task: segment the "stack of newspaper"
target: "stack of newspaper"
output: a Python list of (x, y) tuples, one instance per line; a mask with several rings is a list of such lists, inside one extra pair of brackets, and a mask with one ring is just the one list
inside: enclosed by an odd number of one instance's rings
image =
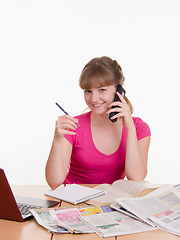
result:
[(143, 197), (133, 198), (119, 198), (114, 201), (111, 205), (111, 207), (125, 214), (145, 222), (150, 225), (156, 227), (160, 229), (174, 234), (180, 236), (180, 184), (175, 186), (167, 185), (163, 186), (155, 190), (147, 195)]
[(174, 234), (180, 236), (180, 185), (173, 186), (165, 185), (142, 197), (130, 198), (118, 198), (109, 206), (78, 208), (70, 208), (62, 209), (58, 208), (48, 209), (38, 209), (30, 210), (39, 224), (48, 230), (55, 233), (90, 233), (94, 232), (103, 237), (108, 237), (129, 234), (160, 229)]
[(155, 228), (147, 224), (145, 224), (107, 206), (101, 207), (76, 208), (70, 208), (62, 209), (58, 208), (48, 209), (35, 209), (31, 211), (35, 218), (38, 223), (49, 231), (56, 233), (92, 233), (94, 232), (103, 237), (115, 236), (140, 232), (154, 230)]

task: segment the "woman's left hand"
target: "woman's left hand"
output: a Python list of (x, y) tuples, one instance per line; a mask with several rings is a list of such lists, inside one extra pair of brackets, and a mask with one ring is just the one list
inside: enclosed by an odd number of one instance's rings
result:
[(124, 124), (127, 129), (131, 128), (133, 127), (134, 129), (134, 125), (130, 109), (128, 105), (125, 100), (119, 92), (116, 92), (120, 100), (121, 101), (116, 102), (112, 102), (108, 107), (117, 106), (116, 108), (113, 108), (107, 111), (107, 115), (108, 114), (112, 112), (116, 112), (118, 113), (111, 118), (111, 119), (120, 118), (122, 118)]

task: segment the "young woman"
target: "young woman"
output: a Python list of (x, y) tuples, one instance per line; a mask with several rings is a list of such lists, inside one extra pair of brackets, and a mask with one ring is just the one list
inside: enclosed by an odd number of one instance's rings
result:
[[(126, 176), (130, 180), (142, 180), (146, 177), (147, 171), (147, 166), (148, 152), (150, 141), (150, 129), (148, 125), (139, 118), (132, 117), (133, 108), (130, 102), (127, 98), (123, 98), (116, 90), (118, 84), (123, 85), (125, 79), (121, 68), (117, 62), (108, 57), (93, 58), (83, 69), (80, 77), (79, 84), (84, 91), (84, 99), (90, 111), (75, 117), (75, 118), (68, 115), (60, 116), (56, 122), (54, 137), (49, 157), (46, 166), (46, 179), (50, 187), (54, 189), (63, 183), (91, 184), (112, 183), (118, 179), (122, 179)], [(112, 119), (117, 118), (117, 122), (113, 122), (108, 118), (109, 112), (118, 112)], [(116, 102), (112, 102), (116, 93), (121, 101)], [(114, 108), (110, 107), (117, 106)]]

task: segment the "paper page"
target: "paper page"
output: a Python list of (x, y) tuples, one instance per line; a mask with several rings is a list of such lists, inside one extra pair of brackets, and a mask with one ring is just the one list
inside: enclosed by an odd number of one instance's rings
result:
[(109, 207), (88, 207), (86, 208), (70, 208), (62, 209), (58, 208), (46, 209), (36, 209), (30, 210), (33, 215), (34, 216), (36, 221), (43, 227), (51, 232), (56, 233), (92, 233), (93, 231), (82, 221), (81, 221), (79, 217), (82, 216), (92, 215), (102, 213), (116, 211)]
[(171, 188), (172, 192), (179, 198), (174, 197), (172, 193), (164, 196), (164, 195), (161, 196), (161, 200), (163, 198), (169, 206), (165, 211), (160, 211), (154, 215), (149, 217), (149, 219), (153, 221), (158, 226), (162, 229), (166, 231), (177, 235), (180, 236), (180, 205), (179, 201), (180, 197), (180, 184), (178, 184)]
[(86, 187), (81, 185), (75, 184), (68, 184), (65, 186), (62, 185), (56, 189), (44, 194), (67, 202), (73, 203), (71, 204), (76, 204), (101, 195), (105, 194), (105, 192), (99, 190), (94, 188)]
[(150, 221), (151, 220), (158, 225), (161, 229), (166, 231), (177, 235), (180, 236), (180, 208), (178, 211), (174, 211), (169, 209), (163, 212), (159, 212), (159, 213), (153, 216), (149, 217)]
[(51, 214), (52, 218), (57, 222), (57, 224), (62, 222), (66, 225), (68, 230), (72, 229), (72, 232), (79, 233), (91, 233), (93, 232), (86, 224), (81, 221), (79, 217), (81, 216), (77, 208), (68, 209), (63, 209), (52, 211)]
[(115, 211), (116, 212), (105, 213), (87, 216), (83, 216), (84, 221), (91, 225), (92, 228), (95, 229), (96, 233), (102, 237), (109, 237), (121, 235), (136, 233), (146, 231), (154, 230), (156, 229), (146, 224), (142, 223), (127, 216), (119, 212)]
[(137, 197), (142, 191), (143, 190), (149, 188), (154, 188), (158, 186), (157, 184), (153, 184), (149, 182), (145, 181), (138, 181), (124, 180), (120, 180), (122, 181), (117, 181), (113, 183), (113, 188), (117, 190), (118, 192), (118, 189), (121, 196), (119, 197)]
[(146, 196), (137, 198), (130, 198), (132, 199), (126, 198), (119, 198), (115, 200), (116, 202), (125, 208), (129, 211), (133, 213), (140, 218), (153, 226), (155, 225), (152, 221), (148, 219), (151, 216), (163, 211), (165, 211), (170, 208), (175, 208), (180, 206), (180, 198), (176, 195), (172, 189), (172, 187), (167, 185), (159, 188)]
[(77, 208), (59, 209), (55, 209), (52, 211), (50, 213), (52, 217), (57, 223), (58, 224), (62, 226), (62, 223), (64, 224), (63, 226), (66, 226), (67, 229), (71, 230), (71, 232), (78, 233), (91, 233), (93, 232), (85, 223), (81, 221), (80, 217), (90, 215), (95, 215), (106, 212), (110, 212), (114, 211), (112, 208), (108, 207), (89, 207), (85, 208)]
[(100, 205), (103, 203), (111, 204), (116, 198), (121, 197), (135, 197), (139, 195), (144, 189), (145, 192), (147, 188), (149, 188), (144, 194), (148, 193), (156, 188), (161, 185), (159, 185), (150, 183), (151, 182), (143, 181), (137, 181), (123, 180), (119, 180), (115, 182), (114, 181), (113, 185), (107, 184), (102, 184), (95, 187), (97, 189), (106, 191), (106, 194), (102, 196), (96, 198), (96, 199), (88, 201), (88, 203), (96, 205)]
[(106, 193), (105, 195), (98, 197), (94, 199), (92, 199), (86, 202), (93, 205), (97, 205), (101, 206), (102, 204), (109, 205), (114, 201), (114, 199), (118, 198), (119, 197), (119, 193), (114, 189), (113, 189), (111, 185), (107, 184), (101, 184), (103, 185), (99, 185), (94, 188), (105, 191)]
[(33, 215), (35, 219), (39, 224), (40, 225), (51, 232), (56, 233), (69, 233), (69, 231), (63, 227), (61, 227), (58, 225), (57, 225), (56, 221), (54, 221), (49, 212), (49, 209), (32, 209), (34, 210), (30, 210)]
[(127, 215), (138, 220), (140, 219), (137, 217), (137, 216), (130, 212), (126, 209), (122, 207), (118, 204), (114, 202), (109, 206), (112, 207), (114, 209)]

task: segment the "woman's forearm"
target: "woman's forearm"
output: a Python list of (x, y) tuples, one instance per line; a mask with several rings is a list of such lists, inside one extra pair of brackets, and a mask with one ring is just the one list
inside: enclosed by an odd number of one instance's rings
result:
[(72, 151), (72, 147), (71, 143), (67, 140), (65, 139), (64, 135), (66, 134), (71, 135), (75, 135), (76, 133), (72, 131), (69, 131), (69, 129), (74, 130), (78, 127), (77, 126), (76, 124), (78, 120), (68, 115), (63, 115), (65, 116), (59, 116), (56, 122), (55, 128), (54, 137), (51, 149), (48, 160), (47, 162), (45, 171), (46, 179), (50, 187), (54, 189), (58, 187), (59, 185), (63, 183), (66, 177), (69, 163)]
[(141, 147), (137, 139), (135, 126), (132, 128), (127, 130), (127, 138), (126, 149), (126, 153), (125, 170), (126, 176), (129, 180), (133, 180), (140, 181), (144, 179), (146, 177), (147, 173), (147, 157), (145, 152), (144, 154), (141, 150)]
[(59, 139), (54, 138), (48, 160), (47, 162), (45, 171), (46, 179), (50, 187), (53, 189), (57, 188), (57, 187), (63, 183), (67, 174), (68, 163), (65, 159), (63, 155), (63, 151), (65, 151), (63, 142), (64, 142), (63, 136), (62, 138), (57, 138)]

